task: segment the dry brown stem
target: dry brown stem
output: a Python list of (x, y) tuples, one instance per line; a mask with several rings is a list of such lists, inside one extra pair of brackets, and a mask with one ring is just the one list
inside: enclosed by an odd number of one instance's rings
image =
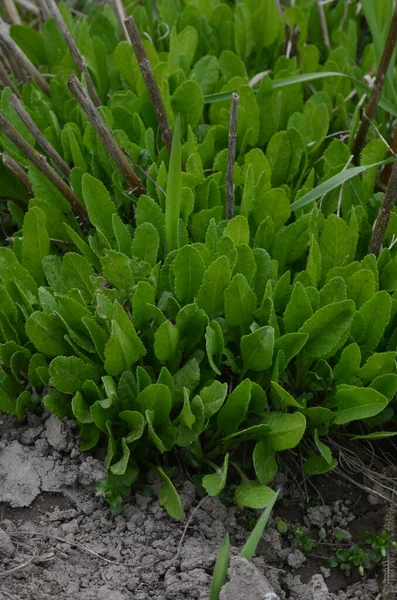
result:
[(134, 19), (131, 15), (125, 22), (125, 25), (134, 48), (138, 63), (148, 91), (156, 116), (160, 129), (163, 142), (169, 154), (171, 153), (172, 137), (172, 131), (168, 120), (166, 111), (159, 88), (155, 79), (152, 68)]
[(50, 88), (47, 82), (38, 70), (9, 35), (7, 28), (2, 20), (0, 20), (0, 41), (6, 50), (8, 56), (12, 56), (19, 66), (28, 73), (31, 78), (35, 80), (45, 94), (50, 96)]
[(55, 0), (42, 0), (42, 3), (46, 3), (47, 8), (51, 16), (56, 22), (61, 34), (65, 41), (72, 56), (80, 75), (84, 74), (87, 84), (88, 91), (92, 101), (96, 106), (100, 106), (102, 103), (83, 58), (74, 39), (71, 34), (60, 12)]
[(387, 226), (391, 217), (392, 211), (397, 199), (397, 161), (394, 161), (393, 167), (385, 194), (376, 220), (373, 229), (368, 251), (371, 254), (379, 255), (381, 250)]
[(4, 4), (9, 17), (12, 24), (21, 24), (22, 22), (14, 1), (15, 0), (4, 0)]
[(44, 151), (68, 178), (70, 174), (70, 169), (68, 165), (59, 154), (43, 134), (29, 115), (21, 103), (15, 95), (12, 95), (9, 100), (9, 103), (27, 127), (39, 145)]
[(13, 174), (24, 186), (28, 191), (32, 191), (32, 185), (30, 180), (28, 176), (19, 163), (15, 160), (7, 153), (3, 151), (2, 156), (2, 161), (5, 167), (10, 170)]
[(36, 168), (40, 170), (45, 177), (51, 182), (66, 199), (75, 213), (80, 216), (83, 222), (88, 223), (88, 216), (85, 208), (75, 193), (49, 164), (44, 156), (40, 154), (33, 148), (26, 141), (6, 118), (1, 112), (0, 114), (0, 129), (15, 145)]
[(146, 193), (146, 188), (139, 179), (129, 163), (121, 148), (117, 144), (111, 132), (101, 117), (97, 109), (87, 93), (73, 72), (69, 79), (68, 86), (76, 98), (90, 122), (91, 122), (114, 162), (126, 180), (130, 189), (138, 196)]
[(234, 165), (236, 152), (237, 134), (237, 124), (239, 100), (239, 96), (235, 93), (233, 93), (232, 97), (230, 118), (228, 146), (228, 155), (226, 177), (226, 219), (229, 220), (233, 218), (234, 214)]
[(355, 139), (353, 149), (353, 153), (356, 165), (364, 147), (371, 121), (373, 120), (381, 97), (387, 72), (393, 55), (397, 40), (397, 3), (396, 3), (387, 39), (372, 91), (368, 105), (364, 110), (360, 126)]

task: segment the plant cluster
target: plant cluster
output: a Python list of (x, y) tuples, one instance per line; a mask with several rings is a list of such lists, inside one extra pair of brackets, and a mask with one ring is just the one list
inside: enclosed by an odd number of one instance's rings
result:
[[(119, 172), (90, 119), (67, 86), (74, 63), (54, 19), (46, 19), (37, 31), (25, 25), (12, 25), (10, 35), (36, 68), (50, 75), (48, 95), (34, 80), (19, 89), (24, 109), (69, 168), (67, 176), (54, 166), (81, 212), (77, 216), (67, 195), (46, 178), (6, 134), (5, 119), (34, 148), (38, 141), (14, 109), (11, 88), (5, 87), (1, 96), (2, 130), (0, 141), (3, 151), (26, 167), (31, 189), (26, 189), (3, 165), (0, 171), (2, 193), (9, 199), (3, 221), (6, 237), (0, 251), (0, 410), (22, 418), (26, 410), (40, 411), (42, 405), (60, 418), (74, 418), (85, 451), (106, 439), (108, 477), (99, 490), (116, 511), (143, 469), (155, 468), (162, 482), (159, 501), (174, 518), (182, 518), (182, 504), (161, 458), (177, 448), (180, 462), (202, 476), (202, 486), (209, 495), (220, 495), (233, 468), (237, 504), (262, 509), (275, 497), (269, 484), (278, 470), (277, 454), (297, 446), (305, 435), (303, 471), (308, 475), (327, 472), (337, 465), (326, 436), (348, 435), (360, 439), (392, 436), (395, 421), (397, 318), (396, 213), (392, 214), (380, 256), (366, 253), (383, 194), (375, 185), (379, 167), (388, 161), (386, 143), (373, 131), (359, 158), (359, 165), (351, 169), (351, 154), (361, 112), (355, 91), (370, 93), (362, 78), (378, 61), (378, 47), (389, 27), (391, 2), (384, 1), (373, 23), (379, 37), (362, 41), (353, 3), (333, 2), (326, 13), (332, 49), (323, 44), (315, 1), (300, 0), (280, 14), (275, 0), (246, 0), (238, 2), (161, 0), (154, 16), (152, 1), (132, 7), (139, 30), (147, 32), (144, 43), (173, 133), (172, 152), (162, 146), (156, 116), (131, 43), (125, 39), (110, 6), (91, 7), (86, 18), (72, 16), (66, 4), (61, 5), (62, 15), (86, 62), (82, 83), (92, 80), (100, 100), (98, 115), (142, 183), (140, 189), (127, 189), (124, 172)], [(239, 94), (236, 158), (233, 165), (234, 217), (224, 219), (231, 92)], [(376, 131), (386, 135), (395, 109), (386, 94), (381, 101)], [(242, 469), (242, 444), (253, 459)], [(388, 94), (394, 94), (394, 69), (388, 80)]]
[[(322, 559), (328, 558), (329, 566), (333, 568), (339, 568), (349, 576), (356, 568), (360, 575), (364, 576), (366, 566), (376, 564), (383, 560), (391, 550), (397, 548), (397, 542), (393, 540), (390, 531), (384, 530), (378, 533), (373, 531), (363, 533), (361, 543), (345, 543), (345, 532), (336, 530), (329, 538), (324, 527), (319, 530), (317, 539), (308, 532), (306, 528), (300, 526), (292, 527), (283, 520), (278, 520), (277, 529), (282, 535), (286, 535), (290, 541), (294, 539), (299, 549), (311, 556)], [(314, 550), (318, 554), (313, 554)], [(319, 551), (323, 552), (320, 556)], [(328, 555), (331, 550), (331, 556)]]

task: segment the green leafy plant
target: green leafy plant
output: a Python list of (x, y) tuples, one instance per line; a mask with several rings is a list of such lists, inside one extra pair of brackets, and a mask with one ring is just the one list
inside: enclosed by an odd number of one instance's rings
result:
[[(0, 177), (5, 196), (1, 216), (5, 234), (0, 250), (0, 410), (23, 418), (26, 411), (47, 411), (76, 421), (83, 451), (105, 444), (107, 476), (97, 489), (116, 514), (133, 485), (145, 485), (145, 473), (152, 469), (160, 483), (159, 501), (174, 518), (182, 518), (184, 510), (163, 457), (175, 451), (209, 495), (219, 496), (228, 487), (239, 505), (260, 509), (271, 505), (275, 494), (269, 485), (278, 471), (280, 453), (298, 446), (303, 438), (304, 475), (322, 474), (338, 466), (332, 449), (339, 436), (372, 440), (395, 434), (396, 352), (396, 212), (392, 213), (380, 256), (366, 254), (383, 194), (377, 186), (377, 173), (389, 160), (384, 142), (372, 131), (356, 167), (351, 167), (351, 150), (359, 121), (358, 93), (369, 94), (363, 76), (374, 63), (373, 41), (366, 43), (360, 64), (356, 64), (358, 23), (353, 7), (338, 1), (325, 9), (332, 47), (327, 49), (321, 38), (315, 3), (300, 2), (279, 14), (275, 0), (245, 1), (232, 6), (215, 0), (199, 4), (159, 0), (155, 16), (151, 1), (129, 8), (140, 30), (149, 33), (143, 42), (173, 134), (171, 155), (162, 145), (155, 113), (132, 45), (124, 38), (111, 7), (89, 6), (87, 18), (75, 17), (64, 3), (60, 11), (83, 57), (82, 84), (70, 74), (75, 64), (54, 19), (46, 19), (36, 31), (22, 24), (10, 27), (10, 38), (33, 64), (36, 77), (23, 85), (10, 73), (10, 82), (21, 97), (23, 119), (9, 86), (1, 91), (1, 143), (3, 154)], [(231, 92), (240, 96), (233, 180), (236, 208), (232, 219), (224, 219)], [(285, 26), (302, 32), (292, 52), (284, 54)], [(47, 161), (31, 159), (35, 151), (46, 147), (36, 130), (53, 146)], [(376, 114), (396, 113), (384, 96)], [(90, 106), (89, 77), (102, 106)], [(44, 86), (38, 74), (49, 73), (49, 86)], [(159, 35), (163, 23), (169, 24), (169, 36)], [(10, 171), (10, 156), (18, 167)]]

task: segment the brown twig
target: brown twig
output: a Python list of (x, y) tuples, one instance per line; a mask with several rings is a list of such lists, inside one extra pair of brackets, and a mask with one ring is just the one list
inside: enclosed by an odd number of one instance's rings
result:
[(32, 2), (29, 0), (16, 0), (16, 3), (19, 5), (25, 10), (35, 15), (39, 15), (40, 12), (38, 7)]
[(70, 32), (60, 12), (55, 0), (41, 0), (42, 4), (46, 4), (48, 10), (51, 16), (56, 22), (59, 29), (68, 47), (80, 75), (84, 74), (87, 84), (88, 91), (92, 101), (96, 106), (100, 106), (102, 103), (86, 65), (85, 61), (80, 52), (75, 41)]
[(0, 19), (0, 40), (9, 55), (12, 56), (22, 69), (26, 71), (37, 83), (46, 95), (50, 95), (50, 88), (47, 82), (38, 70), (9, 35), (6, 27), (3, 21)]
[(364, 110), (360, 126), (355, 139), (353, 147), (353, 153), (356, 165), (365, 144), (370, 124), (374, 117), (382, 92), (388, 69), (393, 55), (397, 40), (397, 3), (396, 3), (387, 39), (380, 63), (379, 67), (373, 87), (368, 105)]
[(236, 152), (237, 134), (237, 124), (239, 101), (239, 96), (235, 93), (233, 93), (232, 97), (229, 129), (228, 148), (228, 156), (226, 176), (226, 219), (229, 220), (233, 218), (234, 214), (234, 165)]
[(3, 151), (2, 156), (2, 161), (5, 167), (10, 170), (13, 174), (24, 186), (28, 191), (32, 191), (32, 184), (28, 176), (19, 163), (15, 160), (7, 153)]
[(153, 106), (160, 129), (163, 142), (169, 154), (171, 153), (172, 137), (172, 131), (167, 116), (166, 110), (161, 96), (160, 91), (154, 76), (149, 59), (145, 50), (137, 27), (134, 19), (131, 15), (125, 22), (126, 29), (133, 45), (140, 69), (143, 77)]
[(4, 4), (9, 17), (12, 24), (21, 24), (22, 22), (14, 1), (15, 0), (4, 0)]
[(32, 134), (35, 139), (44, 152), (48, 155), (64, 174), (69, 177), (70, 173), (70, 169), (68, 165), (59, 154), (43, 134), (29, 115), (21, 103), (15, 95), (12, 95), (9, 99), (9, 103)]
[(20, 97), (20, 93), (18, 88), (17, 87), (11, 79), (9, 74), (3, 62), (2, 57), (0, 54), (0, 80), (4, 86), (10, 87), (13, 92), (16, 96)]
[(373, 229), (368, 251), (371, 254), (379, 255), (383, 243), (385, 232), (391, 216), (393, 208), (397, 199), (397, 161), (395, 161), (393, 167), (387, 188), (376, 220)]
[(81, 217), (82, 221), (86, 224), (88, 223), (88, 216), (85, 208), (75, 193), (49, 164), (44, 156), (40, 154), (26, 142), (26, 141), (6, 118), (1, 112), (0, 114), (0, 129), (15, 145), (37, 169), (39, 169), (42, 173), (58, 190), (66, 199), (69, 203), (73, 211)]
[(123, 152), (116, 142), (111, 132), (101, 117), (98, 111), (94, 105), (88, 94), (79, 81), (73, 72), (68, 80), (68, 86), (78, 101), (87, 117), (94, 127), (114, 162), (126, 180), (130, 188), (138, 196), (146, 193), (146, 189), (133, 170)]
[(320, 23), (321, 28), (324, 42), (327, 47), (330, 48), (331, 46), (328, 29), (325, 12), (324, 7), (321, 1), (322, 0), (317, 0), (317, 7)]
[(126, 40), (129, 41), (129, 38), (127, 30), (125, 24), (125, 14), (124, 7), (122, 1), (123, 0), (113, 0), (113, 3), (117, 18), (121, 29)]

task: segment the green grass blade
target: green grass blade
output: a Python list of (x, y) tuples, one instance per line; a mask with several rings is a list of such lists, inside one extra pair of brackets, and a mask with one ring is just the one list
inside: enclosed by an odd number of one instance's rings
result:
[(260, 539), (267, 524), (272, 510), (279, 495), (279, 490), (274, 495), (273, 499), (266, 508), (257, 522), (252, 532), (242, 550), (241, 555), (248, 560), (251, 560), (254, 554), (259, 543)]
[(303, 207), (320, 198), (326, 194), (332, 191), (351, 179), (363, 173), (369, 169), (382, 166), (395, 160), (392, 156), (391, 158), (375, 163), (356, 167), (342, 171), (324, 182), (295, 201), (291, 206), (291, 210), (296, 210)]
[(168, 176), (167, 185), (167, 194), (165, 206), (166, 248), (167, 254), (178, 247), (178, 224), (180, 215), (182, 192), (182, 178), (181, 155), (180, 122), (180, 116), (178, 115), (175, 121)]
[(224, 538), (216, 560), (213, 577), (210, 598), (210, 600), (219, 600), (220, 591), (226, 580), (227, 572), (229, 564), (230, 550), (230, 541), (229, 536), (227, 533)]
[[(344, 73), (332, 72), (320, 72), (316, 73), (307, 73), (280, 79), (273, 81), (273, 89), (279, 89), (300, 83), (301, 84), (330, 77), (344, 77), (350, 79), (360, 93), (370, 96), (372, 90), (366, 84)], [(220, 92), (204, 96), (204, 104), (210, 104), (231, 99), (233, 91), (226, 92)], [(379, 106), (397, 118), (397, 106), (385, 98), (380, 99)], [(255, 93), (258, 92), (259, 86), (255, 86), (252, 88)]]

